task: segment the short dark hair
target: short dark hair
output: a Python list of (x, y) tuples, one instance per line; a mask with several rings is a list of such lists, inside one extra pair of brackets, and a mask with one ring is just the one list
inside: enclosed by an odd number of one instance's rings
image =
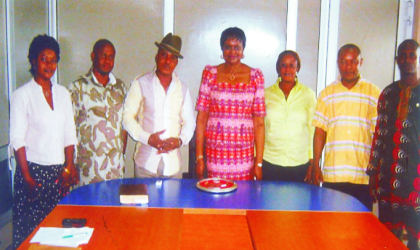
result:
[(34, 38), (31, 43), (29, 48), (28, 57), (31, 66), (30, 70), (29, 70), (34, 78), (36, 74), (36, 70), (33, 64), (34, 59), (36, 61), (39, 55), (43, 50), (48, 49), (53, 50), (55, 53), (57, 58), (57, 62), (59, 62), (60, 58), (60, 48), (58, 42), (52, 37), (45, 34), (43, 35), (39, 35)]
[(276, 70), (279, 75), (279, 66), (280, 62), (284, 57), (284, 56), (288, 55), (288, 54), (293, 56), (297, 61), (297, 63), (298, 71), (297, 69), (298, 73), (301, 67), (301, 62), (299, 56), (295, 51), (290, 50), (286, 50), (282, 52), (281, 52), (278, 57), (276, 64)]
[(102, 48), (106, 45), (111, 45), (113, 48), (116, 53), (116, 51), (115, 47), (112, 42), (107, 39), (98, 39), (100, 40), (96, 41), (93, 47), (92, 52), (96, 53), (96, 51)]
[(419, 50), (419, 46), (418, 42), (412, 39), (407, 39), (405, 40), (398, 46), (397, 53), (399, 53), (401, 49), (409, 44), (413, 45), (416, 51)]
[(357, 45), (353, 44), (346, 44), (342, 46), (339, 50), (337, 54), (337, 59), (344, 50), (353, 49), (351, 50), (356, 50), (359, 56), (361, 56), (361, 51), (359, 47)]
[(246, 44), (246, 37), (244, 32), (242, 29), (235, 27), (231, 27), (224, 30), (221, 35), (220, 42), (221, 49), (223, 50), (223, 46), (227, 39), (228, 40), (229, 38), (233, 38), (238, 40), (242, 42), (243, 48), (245, 48)]

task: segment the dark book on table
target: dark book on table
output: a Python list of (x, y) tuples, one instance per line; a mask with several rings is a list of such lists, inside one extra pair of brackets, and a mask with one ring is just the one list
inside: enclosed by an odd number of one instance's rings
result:
[(145, 184), (122, 184), (120, 187), (119, 191), (120, 199), (120, 203), (125, 204), (146, 204), (150, 201), (149, 200), (147, 189), (147, 185)]

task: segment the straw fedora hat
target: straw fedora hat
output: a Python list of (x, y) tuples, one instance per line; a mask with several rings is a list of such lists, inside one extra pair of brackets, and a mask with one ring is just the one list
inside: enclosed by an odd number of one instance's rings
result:
[(180, 37), (175, 35), (172, 35), (172, 33), (168, 33), (163, 39), (161, 42), (162, 43), (155, 42), (155, 45), (158, 47), (168, 51), (172, 53), (182, 59), (183, 59), (183, 57), (180, 53), (181, 48), (182, 44), (182, 41)]

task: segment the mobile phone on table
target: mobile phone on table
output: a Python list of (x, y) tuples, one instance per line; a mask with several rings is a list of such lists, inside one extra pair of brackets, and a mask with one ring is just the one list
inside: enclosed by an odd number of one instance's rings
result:
[(65, 228), (73, 228), (71, 227), (77, 228), (84, 227), (86, 225), (87, 219), (83, 218), (64, 218), (62, 221), (62, 226)]

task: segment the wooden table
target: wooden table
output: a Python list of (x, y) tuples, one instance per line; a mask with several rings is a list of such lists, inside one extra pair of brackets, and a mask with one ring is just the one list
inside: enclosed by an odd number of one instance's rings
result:
[[(87, 226), (95, 229), (88, 245), (80, 245), (81, 249), (219, 249), (353, 249), (405, 249), (407, 248), (384, 227), (371, 212), (359, 211), (353, 206), (354, 211), (331, 211), (327, 209), (310, 211), (302, 209), (284, 210), (280, 205), (278, 211), (267, 205), (270, 199), (266, 197), (266, 203), (254, 197), (257, 201), (262, 202), (259, 209), (252, 209), (240, 204), (236, 207), (228, 206), (230, 199), (237, 199), (236, 195), (250, 195), (246, 193), (237, 193), (230, 196), (213, 196), (216, 209), (205, 204), (200, 206), (196, 203), (197, 208), (180, 202), (179, 207), (171, 207), (172, 203), (168, 201), (167, 206), (157, 207), (145, 206), (95, 205), (67, 204), (81, 192), (86, 194), (86, 190), (97, 190), (98, 184), (72, 194), (52, 211), (40, 225), (40, 227), (60, 227), (62, 218), (87, 218)], [(184, 192), (177, 192), (185, 201), (193, 197), (199, 201), (191, 201), (187, 204), (206, 201), (208, 194), (190, 188)], [(37, 228), (25, 241), (19, 249), (25, 249), (38, 245), (28, 243), (37, 230)], [(226, 208), (220, 208), (218, 201), (222, 198), (226, 198)], [(353, 197), (341, 196), (337, 201), (347, 205), (346, 200)], [(277, 187), (282, 194), (282, 184), (278, 183)], [(188, 181), (180, 180), (178, 184), (188, 184)], [(325, 197), (320, 196), (313, 199), (322, 201)], [(163, 197), (149, 197), (156, 201)], [(290, 189), (293, 185), (286, 185), (287, 189), (293, 193)], [(270, 188), (261, 184), (262, 188), (266, 187), (268, 192)], [(109, 182), (107, 187), (113, 187)], [(305, 198), (305, 192), (300, 195)], [(255, 182), (246, 184), (255, 185)], [(298, 190), (302, 186), (297, 185)], [(172, 200), (179, 198), (175, 196)]]

